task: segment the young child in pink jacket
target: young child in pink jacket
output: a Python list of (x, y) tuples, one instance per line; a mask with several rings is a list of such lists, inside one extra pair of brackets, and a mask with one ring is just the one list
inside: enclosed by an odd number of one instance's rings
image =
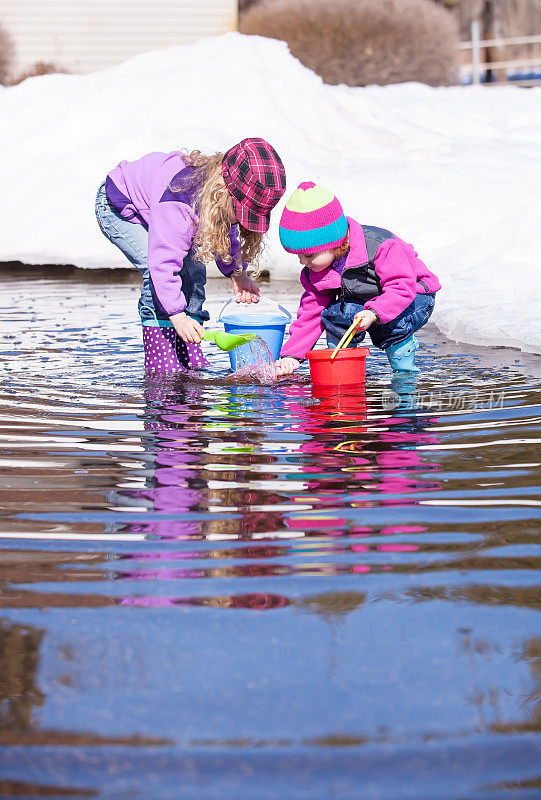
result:
[(281, 243), (288, 252), (296, 253), (303, 268), (300, 278), (304, 290), (295, 322), (290, 326), (290, 337), (282, 348), (277, 365), (277, 375), (288, 375), (298, 368), (307, 351), (311, 350), (325, 329), (328, 347), (334, 347), (355, 318), (359, 333), (353, 338), (352, 346), (361, 343), (368, 329), (374, 346), (385, 350), (393, 370), (419, 372), (414, 362), (418, 343), (413, 333), (426, 324), (434, 308), (435, 294), (441, 287), (438, 279), (418, 257), (413, 247), (385, 229), (363, 225), (344, 215), (340, 202), (330, 191), (312, 182), (302, 182), (290, 197), (282, 214), (279, 230)]

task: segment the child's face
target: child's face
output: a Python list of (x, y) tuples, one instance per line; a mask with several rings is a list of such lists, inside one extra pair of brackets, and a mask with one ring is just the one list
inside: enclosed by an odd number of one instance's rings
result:
[(309, 254), (300, 254), (298, 255), (301, 265), (307, 267), (311, 270), (318, 272), (328, 267), (333, 261), (335, 257), (334, 252), (329, 250), (330, 251), (326, 251)]

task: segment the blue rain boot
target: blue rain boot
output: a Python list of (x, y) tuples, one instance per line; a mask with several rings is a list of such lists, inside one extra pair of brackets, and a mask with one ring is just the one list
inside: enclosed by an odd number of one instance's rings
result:
[(418, 372), (401, 370), (393, 372), (391, 379), (391, 387), (394, 393), (397, 410), (417, 410), (419, 406), (416, 387)]
[(415, 352), (419, 345), (418, 341), (412, 333), (407, 339), (389, 347), (385, 350), (391, 366), (394, 371), (407, 371), (416, 373), (421, 371), (415, 365)]

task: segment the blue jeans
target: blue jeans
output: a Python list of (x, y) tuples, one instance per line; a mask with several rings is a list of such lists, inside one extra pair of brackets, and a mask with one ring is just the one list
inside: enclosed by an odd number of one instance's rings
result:
[[(411, 304), (400, 314), (394, 319), (386, 323), (373, 322), (368, 331), (371, 339), (376, 348), (385, 349), (403, 341), (426, 324), (434, 308), (435, 302), (435, 293), (417, 294)], [(322, 312), (321, 318), (327, 334), (328, 347), (334, 347), (351, 324), (355, 315), (364, 309), (363, 303), (336, 301)], [(363, 332), (355, 335), (350, 346), (354, 347), (361, 343), (367, 332)]]
[[(95, 207), (98, 223), (104, 235), (114, 244), (141, 273), (143, 280), (140, 298), (138, 305), (141, 322), (149, 319), (168, 320), (169, 316), (157, 298), (147, 265), (148, 245), (148, 230), (145, 225), (130, 222), (123, 218), (108, 201), (104, 182), (98, 190)], [(179, 275), (182, 282), (182, 288), (187, 304), (185, 311), (189, 316), (202, 323), (211, 317), (203, 308), (205, 297), (206, 269), (202, 263), (194, 260), (191, 251), (184, 259)]]

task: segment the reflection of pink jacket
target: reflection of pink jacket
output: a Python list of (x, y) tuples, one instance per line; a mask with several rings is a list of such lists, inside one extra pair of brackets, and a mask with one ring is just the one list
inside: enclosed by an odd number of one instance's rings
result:
[(366, 269), (367, 275), (372, 272), (380, 288), (378, 294), (365, 302), (364, 307), (376, 313), (381, 323), (390, 322), (404, 311), (418, 293), (423, 294), (437, 292), (441, 287), (439, 280), (418, 257), (413, 247), (392, 234), (381, 229), (372, 229), (383, 239), (371, 262), (367, 248), (367, 235), (360, 224), (348, 217), (350, 240), (350, 248), (342, 268), (337, 260), (320, 273), (304, 268), (300, 278), (304, 291), (301, 299), (296, 321), (290, 326), (290, 337), (281, 350), (280, 357), (289, 356), (302, 360), (308, 350), (312, 349), (323, 331), (321, 314), (340, 294), (347, 271), (357, 268)]

